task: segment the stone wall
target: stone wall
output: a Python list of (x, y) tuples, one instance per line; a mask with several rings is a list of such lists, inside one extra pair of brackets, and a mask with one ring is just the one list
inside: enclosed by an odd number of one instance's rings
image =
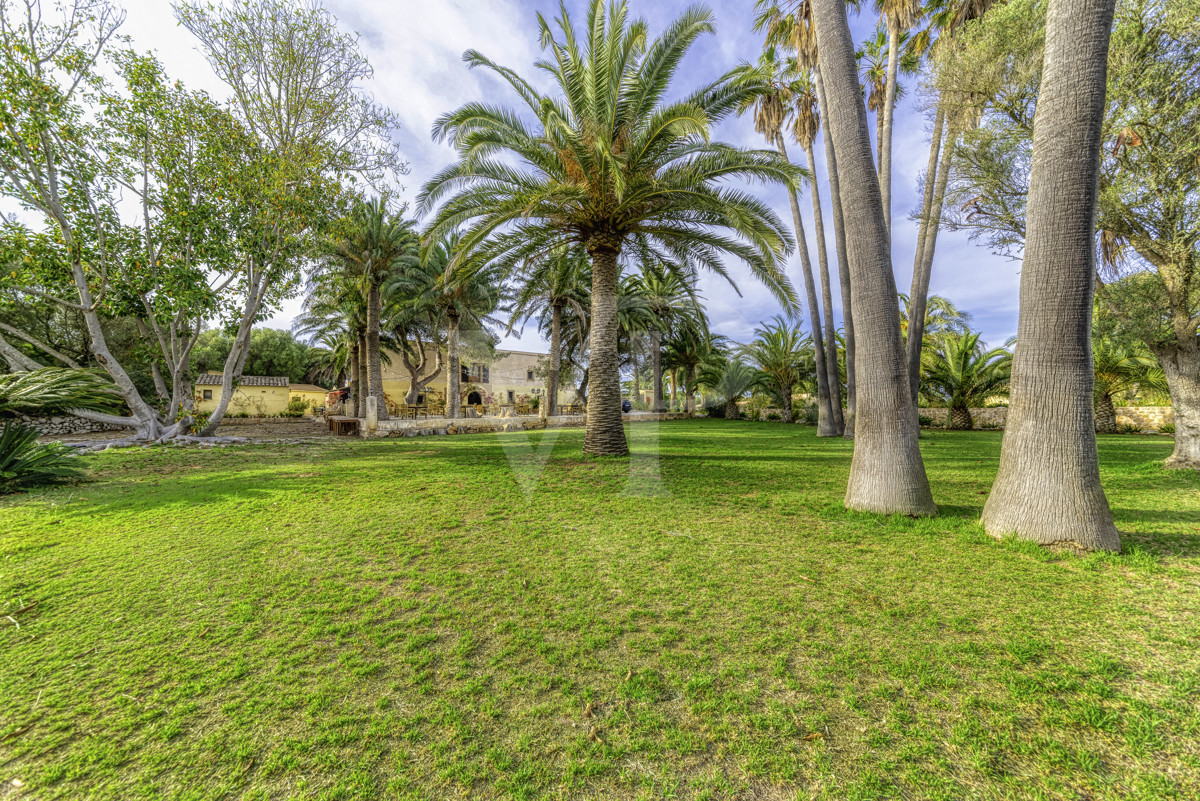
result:
[(129, 430), (125, 427), (94, 422), (70, 415), (49, 417), (32, 417), (20, 415), (20, 419), (24, 422), (39, 430), (43, 436), (50, 436)]
[[(392, 419), (379, 421), (377, 431), (367, 431), (366, 420), (360, 420), (359, 432), (362, 437), (393, 437), (487, 433), (536, 430), (547, 428), (583, 427), (586, 423), (585, 415), (563, 415), (544, 419), (534, 416), (515, 417), (439, 418), (411, 420)], [(686, 419), (687, 413), (655, 413), (638, 412), (623, 415), (624, 422), (647, 422)]]
[[(1167, 407), (1116, 407), (1117, 426), (1136, 425), (1141, 431), (1157, 433), (1162, 426), (1173, 422), (1172, 409)], [(1006, 423), (1007, 407), (990, 407), (970, 409), (974, 424), (977, 429), (989, 424), (1002, 429)], [(933, 419), (936, 426), (944, 426), (948, 415), (948, 408), (919, 408), (919, 415)]]

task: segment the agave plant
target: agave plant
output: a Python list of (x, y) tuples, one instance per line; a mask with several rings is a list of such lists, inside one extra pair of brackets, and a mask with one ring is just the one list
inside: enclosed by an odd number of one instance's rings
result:
[(121, 397), (114, 387), (92, 372), (78, 369), (45, 368), (40, 370), (0, 375), (0, 418), (5, 418), (0, 433), (0, 494), (6, 494), (28, 486), (54, 483), (77, 478), (80, 473), (69, 450), (60, 443), (37, 444), (38, 430), (14, 418), (19, 414), (53, 415), (79, 409), (110, 411), (119, 404)]

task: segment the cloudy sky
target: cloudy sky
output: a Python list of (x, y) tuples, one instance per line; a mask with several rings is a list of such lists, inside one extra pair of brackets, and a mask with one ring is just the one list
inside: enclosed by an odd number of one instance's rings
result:
[[(396, 112), (403, 127), (395, 134), (412, 171), (405, 177), (405, 197), (413, 199), (423, 182), (454, 157), (450, 146), (433, 143), (429, 134), (433, 121), (444, 112), (473, 99), (516, 103), (502, 84), (485, 72), (468, 70), (460, 57), (470, 47), (531, 77), (533, 62), (539, 55), (536, 14), (557, 15), (557, 0), (324, 0), (344, 28), (356, 31), (376, 73), (369, 90)], [(997, 345), (1016, 331), (1019, 264), (972, 244), (964, 234), (940, 234), (931, 288), (971, 314), (986, 340)], [(907, 218), (919, 204), (918, 182), (927, 160), (929, 127), (914, 84), (897, 109), (893, 188), (893, 259), (899, 291), (909, 288), (917, 225)], [(138, 50), (154, 50), (172, 76), (221, 98), (227, 94), (202, 57), (189, 33), (175, 23), (169, 0), (124, 0), (128, 15), (123, 31)], [(761, 47), (761, 37), (752, 30), (753, 0), (709, 0), (716, 17), (717, 34), (701, 38), (677, 73), (678, 89), (688, 90), (712, 79), (740, 61), (755, 61)], [(756, 326), (781, 310), (770, 294), (739, 265), (730, 265), (742, 296), (737, 296), (722, 279), (706, 276), (701, 285), (714, 330), (736, 340), (748, 340)], [(634, 13), (646, 17), (653, 35), (691, 4), (685, 0), (629, 0)], [(748, 118), (727, 122), (716, 132), (719, 139), (742, 146), (763, 147)], [(784, 191), (757, 187), (752, 190), (771, 203), (780, 215), (791, 219)], [(544, 351), (545, 347), (529, 328), (522, 337), (508, 337), (504, 346)], [(286, 328), (299, 307), (299, 300), (288, 303), (267, 325)], [(857, 41), (865, 40), (876, 24), (870, 15), (851, 20)], [(806, 197), (801, 203), (812, 246), (812, 201)], [(797, 258), (793, 257), (788, 270), (798, 290), (803, 291)], [(567, 0), (568, 9), (579, 18), (586, 7), (586, 0)], [(828, 221), (828, 191), (823, 191)], [(818, 165), (824, 164), (824, 154), (817, 152)]]

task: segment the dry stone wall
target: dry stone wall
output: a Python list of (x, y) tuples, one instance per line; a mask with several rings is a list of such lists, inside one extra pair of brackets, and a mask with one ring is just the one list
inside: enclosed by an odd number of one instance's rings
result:
[(51, 436), (126, 430), (124, 427), (94, 422), (70, 415), (47, 417), (34, 417), (19, 415), (20, 419), (27, 424), (35, 428), (44, 436)]
[[(1162, 426), (1173, 422), (1172, 409), (1168, 406), (1162, 407), (1116, 407), (1117, 426), (1136, 425), (1141, 431), (1158, 432)], [(1008, 407), (990, 407), (970, 409), (975, 428), (990, 427), (1004, 428)], [(945, 426), (948, 414), (948, 408), (919, 408), (919, 416), (931, 418), (936, 426)]]

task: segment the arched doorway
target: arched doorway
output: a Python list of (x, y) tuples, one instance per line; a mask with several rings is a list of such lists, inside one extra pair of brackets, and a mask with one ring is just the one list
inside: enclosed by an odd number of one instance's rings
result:
[(478, 405), (482, 404), (482, 398), (480, 392), (473, 391), (468, 394), (467, 401), (467, 405)]

